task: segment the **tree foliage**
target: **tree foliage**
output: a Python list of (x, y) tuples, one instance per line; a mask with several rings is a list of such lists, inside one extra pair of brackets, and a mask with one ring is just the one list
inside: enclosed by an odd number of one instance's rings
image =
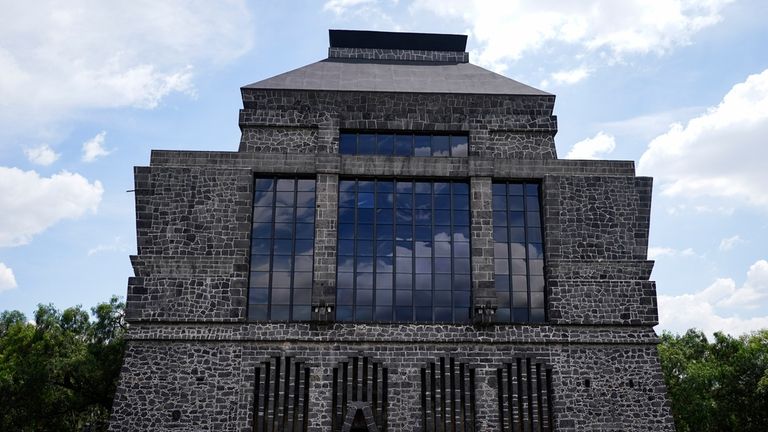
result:
[(79, 306), (59, 311), (52, 305), (39, 305), (34, 317), (34, 323), (27, 322), (26, 317), (19, 311), (7, 311), (0, 313), (0, 408), (0, 431), (82, 431), (87, 425), (93, 430), (105, 430), (122, 361), (125, 326), (123, 319), (124, 304), (115, 296), (109, 302), (100, 304), (91, 310), (93, 317)]
[(736, 338), (720, 333), (715, 334), (714, 341), (710, 343), (702, 332), (693, 329), (680, 336), (667, 333), (662, 334), (659, 350), (662, 368), (672, 403), (673, 412), (678, 432), (765, 431), (768, 427), (768, 329)]

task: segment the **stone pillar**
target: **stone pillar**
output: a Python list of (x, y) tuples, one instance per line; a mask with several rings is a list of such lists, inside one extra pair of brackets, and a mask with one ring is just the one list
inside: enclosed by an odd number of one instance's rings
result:
[(476, 420), (476, 426), (478, 431), (500, 431), (498, 417), (498, 393), (496, 377), (496, 369), (491, 367), (476, 368), (476, 407), (477, 411)]
[(474, 322), (478, 324), (488, 324), (495, 321), (495, 312), (497, 308), (497, 300), (494, 287), (494, 255), (492, 205), (492, 181), (490, 177), (472, 177), (470, 181), (471, 193), (470, 201), (471, 215), (471, 248), (473, 315)]
[(312, 296), (313, 320), (320, 321), (333, 321), (335, 301), (337, 230), (338, 204), (338, 174), (319, 173), (317, 177), (316, 188), (315, 240), (314, 247), (314, 280)]

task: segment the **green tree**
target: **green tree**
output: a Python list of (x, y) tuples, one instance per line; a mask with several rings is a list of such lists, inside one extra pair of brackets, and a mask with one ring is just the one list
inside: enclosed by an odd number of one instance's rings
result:
[(124, 304), (114, 297), (109, 302), (100, 304), (91, 310), (94, 318), (79, 306), (59, 311), (52, 305), (39, 305), (34, 317), (34, 323), (28, 323), (24, 315), (17, 311), (7, 311), (0, 314), (0, 407), (0, 430), (19, 431), (81, 431), (85, 425), (91, 425), (94, 430), (105, 430), (122, 360), (125, 325), (123, 319)]
[(678, 432), (765, 431), (768, 423), (768, 329), (737, 338), (719, 333), (714, 334), (714, 341), (710, 343), (702, 332), (694, 329), (680, 336), (667, 333), (662, 334), (659, 350), (662, 368), (672, 403), (672, 410)]

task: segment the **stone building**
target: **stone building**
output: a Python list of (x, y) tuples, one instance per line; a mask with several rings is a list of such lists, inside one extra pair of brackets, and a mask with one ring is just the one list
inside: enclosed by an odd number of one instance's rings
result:
[(657, 302), (647, 251), (652, 179), (636, 176), (633, 162), (560, 160), (555, 153), (555, 96), (468, 63), (466, 36), (331, 30), (328, 58), (242, 88), (241, 139), (237, 152), (152, 151), (149, 167), (135, 167), (138, 255), (130, 257), (136, 276), (129, 279), (126, 315), (129, 339), (109, 430), (118, 431), (671, 431), (673, 427), (656, 349)]

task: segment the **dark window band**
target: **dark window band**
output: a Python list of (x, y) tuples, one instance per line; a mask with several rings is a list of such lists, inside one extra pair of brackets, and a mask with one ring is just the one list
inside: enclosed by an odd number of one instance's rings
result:
[(468, 140), (466, 135), (452, 134), (416, 134), (340, 132), (339, 153), (349, 155), (378, 155), (401, 156), (444, 157), (468, 157)]

